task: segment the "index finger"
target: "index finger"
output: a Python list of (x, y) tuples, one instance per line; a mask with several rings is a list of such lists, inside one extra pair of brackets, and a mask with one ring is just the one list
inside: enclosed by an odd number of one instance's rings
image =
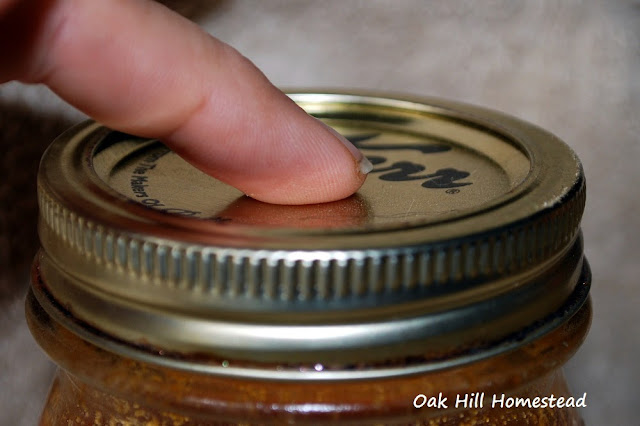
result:
[(238, 188), (250, 196), (265, 202), (288, 204), (316, 203), (341, 199), (355, 192), (361, 185), (370, 167), (365, 157), (350, 143), (326, 126), (309, 116), (269, 82), (255, 66), (231, 47), (210, 36), (194, 24), (158, 4), (145, 0), (114, 0), (107, 2), (90, 2), (79, 0), (39, 0), (11, 3), (0, 10), (0, 52), (12, 51), (10, 38), (21, 37), (24, 52), (11, 67), (0, 65), (0, 78), (18, 78), (24, 81), (45, 83), (63, 98), (99, 121), (116, 129), (138, 135), (160, 138), (198, 168)]

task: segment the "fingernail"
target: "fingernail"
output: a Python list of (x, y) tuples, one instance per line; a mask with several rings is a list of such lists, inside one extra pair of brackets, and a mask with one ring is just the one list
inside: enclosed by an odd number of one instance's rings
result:
[(361, 151), (347, 139), (330, 126), (318, 119), (315, 119), (335, 136), (338, 140), (344, 144), (351, 153), (358, 163), (360, 173), (365, 175), (372, 171), (373, 165)]
[(373, 165), (368, 159), (366, 156), (362, 155), (362, 157), (359, 161), (359, 170), (361, 174), (365, 175), (372, 171), (373, 169)]

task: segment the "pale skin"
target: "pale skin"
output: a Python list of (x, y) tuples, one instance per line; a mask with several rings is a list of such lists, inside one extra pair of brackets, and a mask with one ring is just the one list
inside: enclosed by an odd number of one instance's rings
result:
[(0, 0), (0, 83), (13, 80), (46, 85), (68, 102), (109, 127), (140, 136), (159, 138), (188, 161), (205, 172), (236, 187), (251, 197), (265, 202), (283, 204), (305, 204), (334, 201), (352, 195), (362, 184), (371, 166), (358, 150), (329, 128), (308, 115), (273, 85), (251, 62), (229, 46), (209, 35), (196, 25), (161, 5), (148, 0)]

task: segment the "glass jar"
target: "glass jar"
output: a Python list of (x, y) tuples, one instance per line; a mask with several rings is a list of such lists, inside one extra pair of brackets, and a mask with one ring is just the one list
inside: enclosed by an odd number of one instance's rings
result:
[(276, 206), (258, 202), (189, 166), (159, 141), (137, 138), (88, 122), (66, 132), (45, 152), (39, 173), (40, 233), (42, 247), (34, 262), (31, 290), (27, 299), (27, 319), (37, 341), (59, 367), (41, 419), (41, 425), (79, 424), (84, 425), (370, 424), (394, 425), (519, 424), (582, 424), (578, 409), (588, 404), (587, 393), (570, 394), (560, 369), (585, 339), (591, 316), (589, 299), (590, 273), (584, 256), (579, 226), (585, 199), (584, 175), (576, 157), (566, 145), (542, 129), (494, 111), (436, 99), (407, 99), (339, 93), (296, 93), (289, 95), (308, 112), (337, 129), (362, 150), (376, 167), (358, 194), (339, 202), (310, 206)]

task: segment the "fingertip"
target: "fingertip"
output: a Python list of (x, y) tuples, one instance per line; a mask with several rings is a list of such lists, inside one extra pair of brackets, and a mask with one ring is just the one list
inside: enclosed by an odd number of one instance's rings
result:
[(349, 178), (341, 181), (339, 188), (334, 188), (327, 190), (320, 184), (316, 183), (306, 186), (298, 184), (294, 190), (276, 191), (269, 189), (264, 190), (260, 189), (244, 194), (256, 200), (267, 203), (285, 205), (302, 205), (327, 203), (342, 200), (355, 194), (361, 188), (367, 176), (358, 172), (353, 174), (353, 178)]
[[(247, 195), (260, 201), (271, 203), (293, 205), (312, 204), (332, 202), (344, 199), (356, 193), (364, 183), (368, 174), (374, 167), (365, 155), (347, 139), (337, 131), (320, 120), (314, 119), (312, 131), (319, 140), (314, 143), (295, 143), (295, 139), (291, 139), (291, 147), (299, 151), (295, 154), (302, 158), (301, 164), (305, 164), (304, 168), (288, 176), (289, 182), (282, 181), (278, 190), (272, 186), (259, 185), (259, 190)], [(317, 123), (322, 126), (317, 128)]]
[(325, 203), (342, 200), (355, 194), (362, 186), (367, 178), (368, 168), (364, 163), (372, 167), (370, 162), (363, 155), (363, 160), (357, 160), (349, 154), (340, 158), (335, 158), (333, 163), (318, 162), (315, 166), (315, 170), (295, 173), (281, 179), (277, 185), (270, 185), (265, 182), (260, 182), (245, 194), (259, 201), (273, 204), (294, 205), (299, 205)]

